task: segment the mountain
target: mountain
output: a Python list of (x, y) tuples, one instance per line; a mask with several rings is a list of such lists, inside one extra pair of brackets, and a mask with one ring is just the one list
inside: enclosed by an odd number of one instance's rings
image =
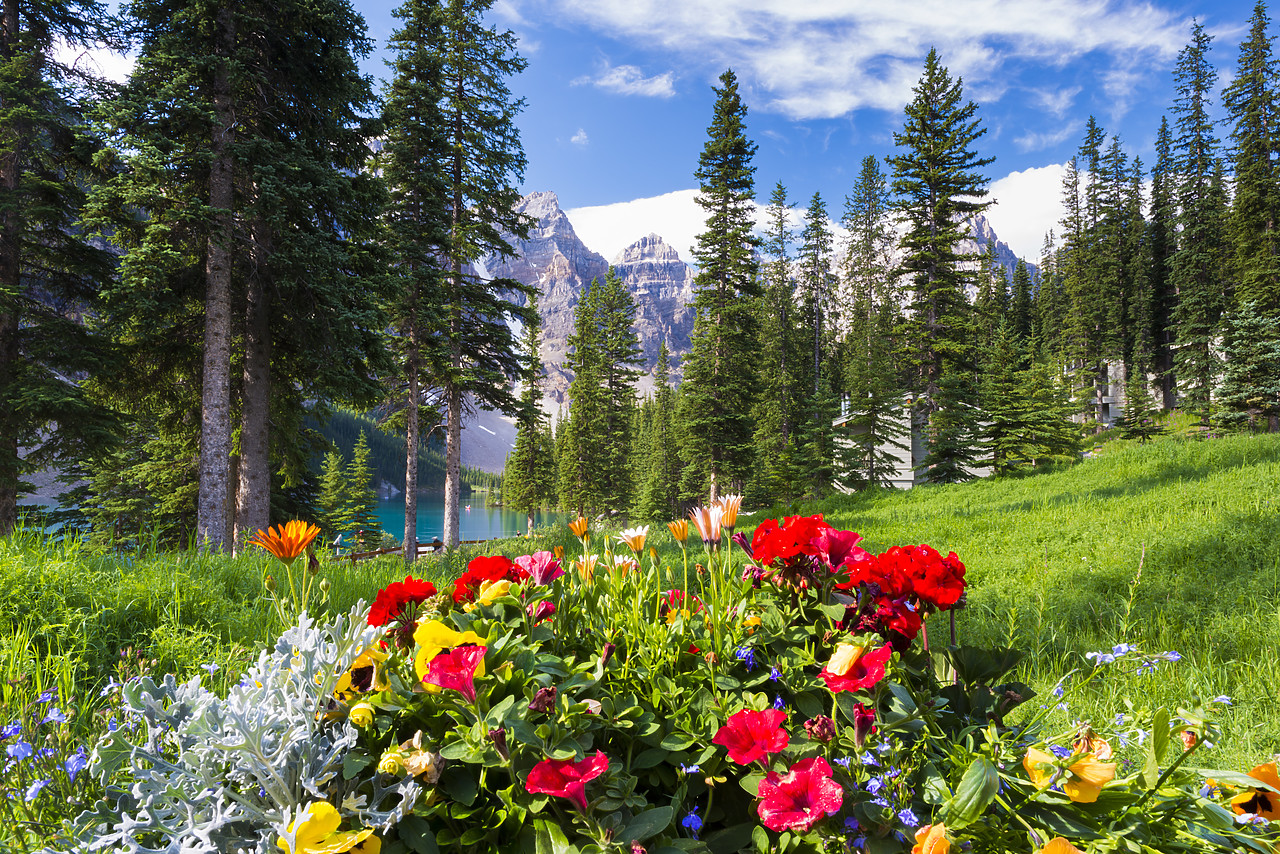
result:
[[(995, 262), (1006, 269), (1007, 280), (1011, 283), (1018, 258), (1009, 246), (998, 238), (989, 221), (982, 214), (977, 214), (970, 221), (971, 237), (961, 242), (958, 251), (965, 253), (986, 254), (989, 246), (995, 246)], [(1027, 261), (1027, 266), (1034, 282), (1038, 270), (1038, 266)]]

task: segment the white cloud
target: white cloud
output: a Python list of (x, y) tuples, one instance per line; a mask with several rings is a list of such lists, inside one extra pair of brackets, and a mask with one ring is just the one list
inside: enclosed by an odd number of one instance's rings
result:
[(87, 48), (69, 45), (60, 39), (54, 45), (54, 57), (55, 61), (83, 72), (115, 82), (122, 83), (129, 77), (137, 58), (100, 47)]
[(641, 69), (633, 65), (610, 66), (606, 63), (602, 71), (595, 77), (582, 77), (573, 81), (574, 85), (591, 84), (597, 87), (617, 94), (667, 98), (675, 95), (673, 72), (666, 72), (650, 77), (645, 77)]
[(1067, 112), (1076, 98), (1083, 89), (1079, 86), (1065, 89), (1033, 89), (1032, 93), (1036, 101), (1041, 108), (1051, 113), (1058, 118), (1062, 118)]
[(1065, 164), (1050, 164), (1011, 173), (993, 182), (990, 187), (990, 196), (996, 203), (987, 211), (986, 216), (1000, 240), (1008, 244), (1016, 255), (1032, 263), (1038, 263), (1045, 234), (1051, 229), (1058, 231), (1060, 221), (1065, 213), (1062, 203), (1062, 182), (1066, 172)]
[(705, 212), (695, 201), (698, 191), (694, 189), (685, 189), (658, 196), (606, 205), (573, 208), (565, 211), (580, 239), (591, 249), (611, 261), (625, 248), (649, 233), (657, 233), (676, 250), (683, 261), (692, 263), (692, 248), (698, 234), (705, 230)]
[(1059, 66), (1090, 53), (1103, 74), (1114, 69), (1112, 85), (1123, 89), (1128, 72), (1167, 74), (1162, 64), (1176, 55), (1186, 38), (1185, 21), (1174, 12), (1142, 0), (932, 0), (892, 4), (877, 0), (666, 0), (511, 0), (523, 4), (549, 7), (550, 14), (644, 48), (668, 51), (712, 74), (732, 66), (747, 85), (758, 89), (766, 106), (796, 119), (835, 117), (861, 107), (898, 109), (910, 99), (924, 53), (936, 46), (953, 76), (963, 76), (967, 90), (987, 98), (999, 97), (1020, 65)]
[(1054, 147), (1067, 139), (1075, 130), (1075, 125), (1068, 125), (1051, 132), (1028, 132), (1014, 139), (1014, 143), (1020, 151), (1025, 152), (1036, 151)]
[(588, 136), (585, 130), (580, 127), (578, 130), (570, 140), (570, 142), (577, 145), (586, 146), (589, 141)]

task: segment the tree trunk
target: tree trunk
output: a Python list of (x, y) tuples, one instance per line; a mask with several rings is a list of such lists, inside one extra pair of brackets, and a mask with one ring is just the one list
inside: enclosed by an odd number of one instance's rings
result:
[[(459, 509), (461, 464), (460, 460), (461, 450), (462, 391), (457, 382), (451, 381), (446, 390), (447, 407), (445, 488), (444, 507), (444, 545), (447, 550), (451, 550), (459, 544)], [(455, 340), (454, 347), (459, 348), (460, 344)]]
[(407, 394), (406, 423), (406, 473), (405, 482), (404, 561), (409, 566), (417, 559), (417, 532), (416, 528), (418, 481), (418, 452), (420, 441), (420, 415), (418, 403), (417, 344), (417, 326), (411, 323), (408, 339), (409, 356), (406, 362)]
[(272, 250), (272, 240), (269, 228), (261, 218), (255, 218), (253, 225), (253, 266), (246, 283), (245, 344), (241, 422), (239, 475), (237, 483), (234, 548), (239, 550), (256, 531), (266, 529), (270, 522), (270, 468), (269, 449), (270, 427), (270, 300), (268, 295), (267, 262)]
[(226, 550), (228, 545), (229, 483), (229, 461), (231, 449), (230, 405), (231, 285), (234, 193), (232, 159), (235, 117), (231, 94), (229, 63), (235, 40), (235, 24), (232, 9), (224, 7), (217, 14), (221, 60), (215, 75), (214, 92), (215, 119), (211, 139), (210, 204), (215, 210), (213, 230), (209, 238), (206, 262), (206, 288), (202, 375), (202, 418), (200, 439), (199, 488), (197, 515), (197, 538), (199, 546), (218, 551)]

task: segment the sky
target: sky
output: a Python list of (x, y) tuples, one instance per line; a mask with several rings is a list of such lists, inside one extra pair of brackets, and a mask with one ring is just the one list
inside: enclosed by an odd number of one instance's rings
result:
[[(528, 69), (509, 81), (513, 93), (526, 101), (518, 122), (527, 162), (522, 191), (555, 191), (584, 243), (608, 259), (650, 231), (660, 234), (690, 261), (689, 249), (703, 224), (693, 175), (712, 115), (717, 79), (726, 68), (734, 69), (747, 110), (746, 133), (758, 146), (754, 162), (757, 200), (764, 204), (780, 181), (800, 210), (819, 192), (836, 220), (866, 155), (882, 159), (895, 152), (894, 138), (931, 46), (974, 103), (985, 133), (974, 146), (980, 155), (996, 159), (985, 171), (994, 205), (987, 214), (997, 234), (1019, 255), (1036, 262), (1046, 232), (1060, 220), (1063, 164), (1078, 150), (1089, 115), (1149, 168), (1159, 123), (1174, 101), (1173, 66), (1197, 19), (1214, 38), (1210, 55), (1222, 86), (1230, 80), (1254, 4), (1243, 0), (743, 0), (496, 0), (486, 20), (516, 34)], [(376, 51), (361, 64), (366, 74), (386, 79), (387, 39), (398, 25), (392, 0), (352, 0), (366, 21)]]

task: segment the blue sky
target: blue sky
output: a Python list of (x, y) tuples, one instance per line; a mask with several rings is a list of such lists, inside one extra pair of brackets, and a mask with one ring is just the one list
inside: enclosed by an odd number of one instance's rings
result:
[[(1124, 0), (550, 0), (498, 0), (489, 19), (516, 32), (529, 69), (510, 84), (528, 102), (519, 124), (528, 161), (524, 190), (554, 190), (587, 244), (608, 257), (649, 230), (659, 232), (684, 253), (699, 227), (692, 177), (711, 116), (712, 88), (723, 69), (733, 67), (748, 106), (747, 133), (760, 146), (755, 160), (757, 197), (763, 203), (779, 179), (801, 207), (818, 191), (837, 218), (864, 156), (892, 154), (892, 138), (931, 45), (976, 104), (987, 133), (979, 142), (980, 152), (997, 159), (987, 170), (998, 205), (989, 215), (994, 227), (1016, 252), (1035, 261), (1045, 231), (1057, 221), (1061, 166), (1078, 148), (1086, 119), (1092, 113), (1108, 133), (1118, 133), (1126, 148), (1150, 165), (1158, 122), (1173, 100), (1173, 66), (1196, 18), (1214, 35), (1211, 58), (1227, 83), (1254, 4), (1242, 0), (1134, 2)], [(390, 2), (357, 2), (380, 49), (395, 25)], [(371, 73), (385, 74), (376, 60), (366, 66)]]

